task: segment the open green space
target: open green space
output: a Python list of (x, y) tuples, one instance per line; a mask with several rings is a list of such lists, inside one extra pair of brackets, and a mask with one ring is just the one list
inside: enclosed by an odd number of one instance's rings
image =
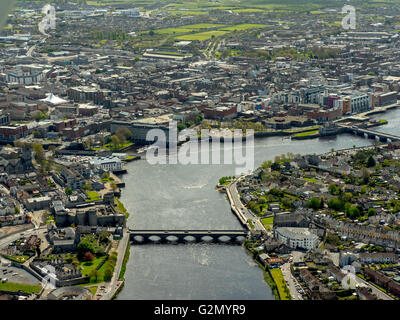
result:
[(37, 294), (39, 294), (42, 288), (40, 285), (30, 285), (17, 283), (7, 282), (4, 283), (0, 282), (0, 291), (17, 292), (21, 291), (22, 292), (32, 294), (32, 293)]
[(319, 133), (319, 131), (317, 130), (313, 131), (311, 131), (299, 133), (294, 135), (293, 137), (295, 138), (298, 137), (302, 137), (309, 136), (318, 135)]
[(134, 142), (125, 142), (127, 143), (117, 145), (119, 146), (117, 147), (119, 148), (115, 148), (112, 143), (108, 143), (104, 145), (101, 147), (94, 147), (90, 150), (97, 151), (105, 150), (108, 151), (118, 151), (122, 149), (126, 148), (134, 144), (132, 143)]
[(19, 263), (23, 263), (31, 257), (27, 255), (14, 255), (12, 256), (4, 256), (8, 259), (15, 262)]
[(226, 25), (218, 24), (204, 23), (200, 23), (198, 24), (186, 25), (180, 28), (189, 29), (205, 29), (216, 28), (223, 27)]
[(107, 258), (103, 256), (104, 257), (95, 257), (93, 261), (85, 261), (81, 262), (80, 267), (82, 268), (81, 271), (83, 276), (89, 276), (93, 270), (97, 270), (96, 269), (102, 262), (102, 261)]
[(229, 32), (225, 31), (218, 30), (216, 31), (212, 31), (202, 32), (185, 35), (175, 37), (176, 40), (192, 41), (197, 40), (202, 41), (211, 39), (211, 38), (220, 36), (225, 34)]
[(261, 223), (267, 228), (265, 229), (271, 230), (273, 225), (273, 219), (275, 218), (271, 217), (267, 217), (267, 218), (260, 219)]
[(288, 289), (285, 282), (281, 269), (271, 269), (270, 271), (274, 281), (277, 287), (281, 300), (291, 300), (291, 297)]
[(264, 28), (268, 27), (268, 25), (262, 24), (241, 24), (237, 25), (228, 27), (221, 28), (220, 30), (225, 31), (240, 31), (254, 29), (260, 28)]
[(243, 9), (239, 9), (231, 10), (235, 13), (243, 13), (260, 12), (264, 12), (266, 11), (262, 9), (252, 8), (247, 8)]
[(101, 199), (99, 195), (96, 191), (87, 191), (86, 195), (87, 193), (88, 198), (85, 200), (89, 202), (90, 201), (94, 201), (99, 200)]
[(117, 210), (118, 210), (126, 216), (127, 219), (129, 217), (129, 213), (126, 209), (121, 201), (116, 197), (113, 199), (115, 199), (116, 207), (117, 205)]

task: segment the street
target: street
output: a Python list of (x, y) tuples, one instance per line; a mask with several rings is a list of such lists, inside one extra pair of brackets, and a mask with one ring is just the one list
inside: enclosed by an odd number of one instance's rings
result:
[(294, 301), (295, 300), (303, 300), (302, 295), (298, 292), (296, 288), (296, 283), (298, 286), (298, 284), (297, 280), (293, 277), (290, 271), (290, 263), (285, 263), (281, 268), (283, 276), (289, 289), (291, 295)]

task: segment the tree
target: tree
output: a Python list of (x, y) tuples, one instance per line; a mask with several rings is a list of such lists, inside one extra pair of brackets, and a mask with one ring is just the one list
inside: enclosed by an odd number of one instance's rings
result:
[(359, 209), (356, 205), (346, 204), (347, 208), (346, 209), (346, 213), (349, 218), (354, 220), (355, 219), (359, 217), (361, 213)]
[(336, 211), (342, 211), (344, 208), (344, 202), (337, 198), (333, 198), (328, 201), (328, 207)]
[(178, 131), (183, 131), (181, 130), (185, 129), (185, 125), (181, 123), (178, 123), (177, 126)]
[(34, 157), (35, 159), (40, 165), (43, 164), (43, 163), (45, 159), (45, 152), (42, 145), (38, 143), (35, 143), (33, 146)]
[(111, 269), (106, 269), (104, 273), (104, 281), (108, 282), (111, 281), (113, 272), (112, 271)]
[(368, 169), (364, 167), (362, 167), (360, 171), (360, 174), (363, 180), (364, 184), (368, 184), (370, 176), (370, 173)]
[(110, 233), (105, 231), (102, 231), (99, 235), (99, 241), (100, 243), (104, 243), (108, 242), (109, 236), (110, 238)]
[(69, 187), (68, 186), (65, 190), (66, 195), (71, 195), (72, 193), (72, 189)]
[(270, 168), (271, 168), (272, 164), (272, 161), (268, 160), (270, 161), (264, 161), (261, 166), (262, 168), (266, 170)]
[(111, 142), (112, 148), (113, 150), (117, 150), (119, 147), (121, 143), (121, 142), (118, 136), (117, 135), (113, 135), (112, 137), (111, 135)]
[(271, 166), (271, 169), (275, 171), (279, 171), (280, 169), (280, 164), (278, 162), (274, 162)]
[(369, 217), (372, 216), (376, 215), (376, 210), (374, 208), (370, 208), (368, 211), (368, 215)]
[(81, 261), (87, 252), (92, 252), (90, 253), (94, 254), (96, 250), (95, 248), (95, 245), (93, 237), (89, 236), (86, 236), (80, 241), (77, 247), (77, 249), (78, 257)]
[(312, 198), (309, 202), (308, 206), (314, 210), (317, 210), (321, 208), (321, 200), (317, 198), (313, 197), (315, 198)]
[(132, 137), (132, 132), (126, 127), (119, 127), (116, 132), (115, 134), (117, 135), (120, 140), (121, 144), (123, 144)]
[(84, 261), (93, 261), (94, 259), (94, 255), (89, 251), (85, 253), (84, 256)]
[(109, 179), (109, 174), (106, 172), (105, 171), (102, 175), (102, 179), (107, 180)]
[(94, 271), (93, 269), (89, 275), (90, 279), (90, 282), (96, 282), (98, 277), (98, 270), (94, 269)]
[(328, 190), (331, 195), (338, 195), (339, 193), (339, 189), (340, 189), (337, 185), (332, 183), (332, 185), (331, 183), (328, 187)]
[(367, 162), (367, 166), (368, 168), (375, 167), (376, 163), (376, 162), (372, 155), (368, 158)]

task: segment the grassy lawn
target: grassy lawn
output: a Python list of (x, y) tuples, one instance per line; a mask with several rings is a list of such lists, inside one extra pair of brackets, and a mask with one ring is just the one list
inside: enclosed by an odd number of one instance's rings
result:
[[(160, 34), (175, 34), (188, 33), (192, 32), (192, 29), (182, 28), (166, 28), (162, 29), (159, 29), (154, 31), (155, 33)], [(144, 34), (149, 32), (143, 32)]]
[(12, 261), (19, 263), (23, 263), (31, 257), (27, 255), (15, 255), (13, 256), (6, 256), (6, 258)]
[(115, 197), (116, 198), (114, 198), (117, 205), (117, 209), (125, 215), (127, 219), (129, 217), (129, 213), (126, 209), (123, 204), (119, 199)]
[(266, 227), (267, 230), (271, 230), (273, 225), (273, 217), (266, 217), (268, 218), (264, 218), (260, 220), (262, 224)]
[(233, 31), (235, 30), (240, 31), (252, 29), (263, 28), (268, 27), (268, 25), (258, 24), (241, 24), (237, 25), (229, 27), (225, 27), (220, 30), (227, 31)]
[(314, 183), (318, 183), (318, 180), (313, 178), (302, 178), (303, 180), (309, 182)]
[(249, 220), (247, 221), (251, 229), (254, 229), (254, 225), (251, 219), (247, 219)]
[(202, 32), (185, 35), (175, 37), (176, 40), (189, 40), (187, 41), (197, 40), (202, 41), (211, 39), (213, 35), (214, 36), (217, 37), (223, 35), (227, 33), (227, 31), (209, 31), (205, 32)]
[(97, 290), (97, 286), (92, 286), (87, 288), (90, 290), (92, 295), (94, 296)]
[(271, 269), (270, 271), (275, 283), (276, 283), (281, 300), (290, 300), (290, 293), (289, 295), (285, 292), (285, 288), (287, 288), (285, 281), (283, 277), (282, 271), (279, 269)]
[(286, 130), (282, 131), (286, 133), (291, 133), (295, 134), (296, 133), (300, 133), (308, 131), (314, 131), (319, 129), (318, 125), (313, 127), (304, 128), (300, 129)]
[(119, 145), (117, 149), (113, 149), (113, 147), (111, 143), (106, 144), (101, 147), (95, 147), (90, 150), (97, 151), (103, 150), (110, 151), (117, 151), (130, 146), (133, 145), (133, 142), (127, 142), (127, 143)]
[(39, 285), (30, 285), (15, 283), (9, 282), (5, 282), (7, 283), (0, 283), (0, 290), (3, 291), (17, 292), (20, 291), (27, 293), (32, 293), (37, 294), (41, 291), (42, 287)]
[(87, 198), (86, 201), (91, 202), (89, 201), (93, 201), (100, 200), (101, 199), (99, 195), (96, 191), (87, 191), (88, 200)]
[(319, 131), (317, 130), (313, 131), (299, 133), (293, 136), (294, 137), (298, 137), (311, 136), (319, 134)]
[(94, 257), (96, 258), (92, 261), (87, 261), (81, 262), (80, 267), (81, 265), (82, 269), (81, 271), (83, 276), (89, 276), (92, 271), (96, 269), (105, 258), (106, 257)]
[(168, 55), (181, 56), (185, 56), (185, 54), (180, 53), (176, 52), (164, 51), (157, 51), (153, 53), (155, 54)]
[(128, 161), (132, 160), (136, 158), (136, 156), (130, 155), (132, 156), (128, 156), (123, 160)]
[(126, 248), (126, 249), (123, 262), (121, 268), (119, 276), (119, 280), (124, 280), (124, 275), (126, 271), (126, 265), (129, 259), (130, 253), (130, 248), (129, 244)]
[(209, 13), (206, 11), (194, 11), (178, 10), (172, 10), (171, 9), (170, 14), (175, 15), (204, 15)]
[(196, 24), (188, 25), (183, 26), (182, 28), (189, 29), (203, 29), (214, 28), (223, 27), (226, 25), (219, 24), (201, 23), (200, 24)]
[(241, 9), (231, 10), (235, 13), (244, 13), (259, 12), (265, 12), (265, 10), (261, 9), (257, 9), (248, 8), (244, 9)]

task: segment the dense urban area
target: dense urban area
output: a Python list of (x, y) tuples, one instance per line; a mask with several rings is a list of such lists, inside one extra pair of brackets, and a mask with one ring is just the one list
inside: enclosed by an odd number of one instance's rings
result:
[[(246, 236), (236, 238), (255, 261), (277, 300), (399, 300), (400, 294), (399, 240), (400, 236), (400, 137), (377, 130), (391, 122), (384, 115), (400, 106), (400, 2), (394, 1), (283, 0), (279, 1), (248, 0), (181, 1), (169, 0), (57, 0), (51, 1), (16, 0), (0, 32), (0, 300), (108, 300), (116, 298), (125, 285), (126, 265), (135, 246), (152, 239), (139, 235), (127, 224), (136, 214), (127, 210), (120, 199), (125, 187), (126, 166), (145, 160), (149, 146), (148, 133), (157, 128), (170, 137), (170, 122), (177, 123), (177, 131), (207, 129), (222, 141), (231, 140), (233, 129), (253, 130), (255, 140), (278, 136), (291, 140), (304, 140), (305, 154), (286, 153), (264, 162), (255, 171), (222, 178), (212, 183), (227, 197), (232, 213), (242, 225)], [(343, 135), (366, 137), (374, 142), (370, 147), (357, 147), (320, 154), (307, 154), (307, 140)], [(344, 28), (342, 8), (346, 3), (356, 7), (356, 29)], [(159, 242), (175, 242), (169, 238), (158, 237)], [(186, 242), (184, 238), (177, 236), (178, 242)], [(49, 3), (53, 8), (42, 9)]]

